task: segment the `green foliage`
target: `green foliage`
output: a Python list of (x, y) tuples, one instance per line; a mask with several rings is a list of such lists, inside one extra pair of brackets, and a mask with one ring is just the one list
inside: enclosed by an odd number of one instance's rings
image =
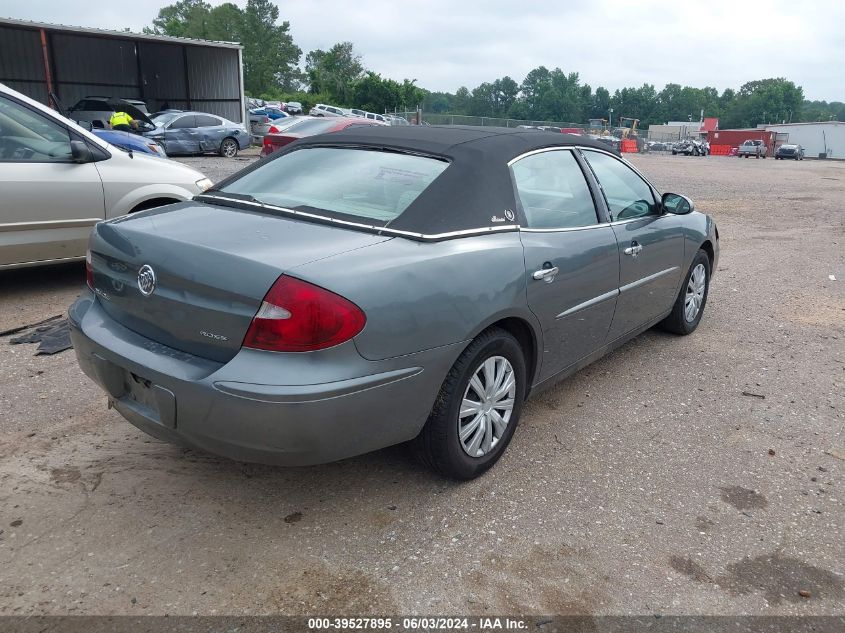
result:
[(335, 103), (348, 103), (352, 95), (353, 85), (361, 76), (364, 71), (360, 55), (355, 52), (352, 42), (338, 42), (327, 51), (315, 50), (310, 52), (306, 57), (306, 66), (305, 70), (310, 92), (314, 93), (323, 92), (331, 96), (331, 101)]

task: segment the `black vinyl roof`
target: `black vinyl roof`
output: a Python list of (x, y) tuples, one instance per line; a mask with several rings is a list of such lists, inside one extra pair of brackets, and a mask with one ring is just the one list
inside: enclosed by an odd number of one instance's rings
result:
[[(307, 139), (313, 143), (376, 145), (449, 157), (462, 149), (473, 147), (495, 149), (495, 159), (502, 159), (506, 162), (526, 152), (547, 147), (578, 145), (613, 151), (608, 145), (585, 136), (518, 128), (466, 126), (412, 126), (353, 126), (328, 136), (315, 136)], [(490, 139), (497, 139), (495, 144), (489, 143)]]
[(492, 127), (452, 126), (354, 126), (338, 132), (311, 136), (293, 142), (275, 155), (279, 156), (311, 146), (360, 147), (423, 154), (450, 161), (450, 165), (401, 215), (383, 227), (386, 233), (401, 231), (431, 239), (452, 237), (454, 233), (516, 229), (519, 221), (514, 189), (508, 164), (513, 159), (530, 151), (553, 147), (577, 146), (595, 148), (619, 155), (607, 144), (582, 136), (534, 130)]

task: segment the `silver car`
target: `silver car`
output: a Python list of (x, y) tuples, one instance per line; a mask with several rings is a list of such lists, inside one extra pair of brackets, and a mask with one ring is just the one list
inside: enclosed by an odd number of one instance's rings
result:
[(499, 459), (515, 432), (524, 401), (531, 393), (556, 382), (656, 324), (679, 335), (694, 332), (702, 317), (720, 251), (714, 221), (680, 194), (662, 194), (605, 144), (567, 135), (502, 128), (376, 126), (300, 139), (190, 202), (97, 225), (90, 241), (88, 287), (69, 311), (72, 337), (81, 368), (107, 392), (110, 403), (129, 421), (153, 436), (243, 460), (294, 465), (333, 461), (409, 440), (423, 462), (448, 477), (467, 479), (480, 475)]
[(233, 122), (213, 114), (190, 111), (168, 110), (152, 116), (153, 128), (144, 132), (144, 136), (163, 145), (168, 156), (183, 155), (192, 155), (213, 152), (228, 158), (234, 158), (240, 150), (247, 149), (251, 143), (251, 137), (242, 124)]
[(39, 103), (0, 84), (0, 230), (0, 269), (44, 264), (84, 258), (91, 227), (98, 222), (144, 209), (186, 200), (210, 187), (212, 183), (199, 172), (178, 163), (136, 151), (131, 154), (114, 146)]

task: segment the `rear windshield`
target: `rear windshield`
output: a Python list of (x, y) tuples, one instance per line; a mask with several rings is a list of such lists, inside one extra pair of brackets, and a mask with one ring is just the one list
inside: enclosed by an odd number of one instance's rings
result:
[(256, 200), (271, 205), (311, 212), (322, 212), (327, 215), (355, 221), (367, 220), (367, 224), (383, 226), (398, 217), (449, 165), (445, 160), (386, 151), (351, 148), (311, 147), (293, 151), (270, 161), (222, 188), (220, 192), (252, 196)]

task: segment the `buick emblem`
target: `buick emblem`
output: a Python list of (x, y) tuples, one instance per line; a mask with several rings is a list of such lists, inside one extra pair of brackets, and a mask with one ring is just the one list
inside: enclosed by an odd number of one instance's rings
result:
[(139, 271), (137, 281), (138, 287), (142, 295), (149, 296), (154, 292), (156, 285), (156, 277), (154, 271), (151, 266), (144, 264)]

